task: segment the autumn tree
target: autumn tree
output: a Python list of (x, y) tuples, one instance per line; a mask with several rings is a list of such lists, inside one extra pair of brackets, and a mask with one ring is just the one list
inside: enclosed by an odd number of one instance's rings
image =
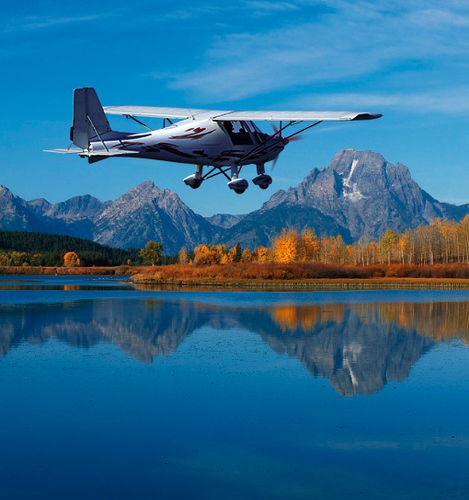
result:
[(178, 254), (178, 262), (183, 265), (189, 263), (189, 256), (187, 250), (185, 246), (183, 246), (180, 250)]
[(80, 266), (80, 260), (75, 252), (71, 251), (64, 254), (64, 266), (67, 267), (76, 267)]
[(312, 261), (318, 261), (320, 254), (320, 243), (315, 233), (312, 229), (305, 228), (301, 234), (301, 237), (299, 242), (298, 255), (299, 260), (307, 262)]
[(261, 263), (265, 263), (269, 261), (270, 259), (270, 252), (268, 248), (261, 246), (256, 248), (255, 248), (251, 255), (252, 261), (253, 262)]
[(283, 263), (292, 262), (296, 262), (298, 255), (299, 239), (298, 234), (295, 230), (291, 229), (289, 230), (283, 229), (282, 233), (276, 237), (273, 243), (273, 250), (274, 258), (275, 262)]
[(397, 244), (398, 238), (396, 233), (392, 229), (387, 229), (384, 234), (380, 241), (380, 248), (383, 259), (387, 259), (387, 263), (390, 264), (395, 249)]
[(147, 264), (156, 265), (161, 263), (161, 259), (163, 252), (163, 245), (152, 240), (147, 242), (145, 249), (141, 249), (139, 252), (140, 257), (142, 258), (144, 263)]
[(242, 253), (241, 260), (240, 262), (244, 263), (248, 263), (251, 262), (251, 253), (249, 249), (247, 248), (245, 248)]

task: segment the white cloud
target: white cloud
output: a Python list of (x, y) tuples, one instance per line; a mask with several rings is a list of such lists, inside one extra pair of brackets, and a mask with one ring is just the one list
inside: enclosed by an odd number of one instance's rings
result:
[[(407, 71), (406, 65), (413, 61), (439, 70), (439, 65), (445, 65), (446, 69), (469, 63), (469, 41), (466, 28), (469, 21), (469, 10), (467, 3), (449, 0), (445, 5), (435, 0), (407, 2), (367, 1), (325, 0), (321, 3), (307, 0), (271, 3), (271, 9), (286, 9), (287, 4), (298, 10), (297, 22), (293, 23), (291, 17), (282, 25), (273, 29), (264, 29), (261, 22), (256, 31), (224, 35), (214, 40), (205, 53), (205, 63), (195, 70), (181, 73), (168, 84), (171, 88), (190, 92), (207, 101), (231, 101), (265, 93), (288, 90), (303, 91), (304, 87), (326, 83), (365, 79), (388, 74), (398, 75)], [(332, 9), (318, 17), (315, 13), (319, 4)], [(244, 3), (245, 8), (249, 5), (261, 3), (253, 0)], [(409, 77), (401, 83), (405, 86), (409, 84)], [(437, 101), (431, 104), (437, 108)]]
[(10, 33), (37, 30), (63, 25), (93, 21), (113, 16), (115, 13), (103, 13), (99, 14), (94, 14), (82, 16), (55, 17), (51, 16), (43, 17), (37, 17), (33, 16), (9, 20), (7, 26), (3, 29), (3, 33)]
[(434, 112), (452, 114), (467, 114), (469, 110), (469, 86), (461, 86), (443, 90), (431, 90), (415, 93), (356, 93), (310, 94), (303, 95), (299, 98), (290, 100), (288, 104), (297, 107), (310, 109), (314, 106), (324, 109), (326, 107), (348, 109), (356, 108), (372, 110), (375, 108), (380, 110), (384, 108), (390, 108), (402, 111), (407, 110), (420, 113), (430, 113)]

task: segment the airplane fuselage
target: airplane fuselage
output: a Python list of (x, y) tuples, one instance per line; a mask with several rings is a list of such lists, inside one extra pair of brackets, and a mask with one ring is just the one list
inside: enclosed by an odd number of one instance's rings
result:
[[(196, 120), (184, 120), (161, 129), (141, 133), (109, 132), (101, 136), (102, 141), (96, 137), (90, 142), (89, 151), (98, 156), (100, 151), (122, 151), (122, 156), (151, 159), (164, 161), (217, 167), (233, 165), (262, 164), (275, 159), (285, 146), (283, 140), (276, 134), (269, 135), (261, 132), (252, 122), (221, 122), (207, 118)], [(125, 151), (130, 152), (126, 156)]]

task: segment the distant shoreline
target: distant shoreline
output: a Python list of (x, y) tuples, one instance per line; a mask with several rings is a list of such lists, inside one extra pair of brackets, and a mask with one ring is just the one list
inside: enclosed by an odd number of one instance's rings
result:
[[(129, 272), (130, 266), (107, 266), (85, 267), (66, 267), (32, 266), (0, 266), (0, 275), (43, 275), (56, 276), (79, 275), (108, 275), (123, 276), (131, 274)], [(137, 272), (139, 268), (134, 268), (133, 272)]]

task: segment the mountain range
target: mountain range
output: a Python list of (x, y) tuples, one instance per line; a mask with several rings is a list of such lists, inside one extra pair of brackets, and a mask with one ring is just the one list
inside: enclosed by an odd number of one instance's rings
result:
[(184, 204), (177, 194), (167, 189), (162, 190), (149, 181), (144, 182), (128, 191), (114, 201), (103, 202), (89, 195), (77, 196), (53, 205), (43, 198), (27, 201), (15, 195), (5, 187), (0, 186), (0, 229), (7, 230), (37, 231), (71, 235), (122, 248), (143, 247), (149, 239), (163, 243), (166, 253), (175, 253), (184, 245), (189, 249), (200, 243), (225, 243), (232, 247), (238, 240), (243, 246), (252, 247), (268, 244), (284, 227), (301, 230), (305, 227), (313, 228), (318, 235), (341, 235), (347, 243), (364, 237), (379, 238), (387, 228), (399, 231), (415, 227), (436, 217), (459, 220), (469, 213), (469, 204), (459, 206), (438, 201), (421, 188), (412, 178), (408, 168), (400, 163), (393, 165), (376, 152), (347, 149), (336, 154), (327, 168), (313, 169), (298, 186), (275, 192), (270, 199), (257, 210), (244, 215), (217, 214), (207, 218), (197, 214)]

